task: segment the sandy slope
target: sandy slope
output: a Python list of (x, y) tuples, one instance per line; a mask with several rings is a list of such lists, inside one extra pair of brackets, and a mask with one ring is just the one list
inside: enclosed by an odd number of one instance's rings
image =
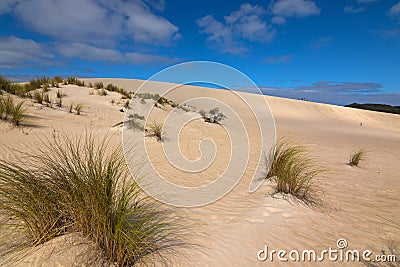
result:
[[(266, 97), (275, 119), (278, 136), (289, 136), (308, 147), (310, 155), (315, 158), (317, 163), (331, 170), (318, 179), (318, 184), (325, 194), (324, 198), (325, 204), (324, 208), (316, 210), (269, 196), (273, 189), (267, 182), (255, 193), (249, 194), (247, 190), (260, 151), (259, 146), (258, 130), (251, 115), (232, 92), (187, 86), (173, 92), (167, 97), (179, 102), (194, 96), (207, 96), (223, 100), (240, 113), (246, 123), (251, 147), (249, 164), (241, 181), (228, 195), (211, 205), (198, 208), (176, 209), (177, 214), (186, 218), (188, 227), (194, 235), (192, 242), (200, 246), (189, 250), (185, 249), (173, 265), (182, 266), (269, 266), (272, 262), (261, 262), (257, 260), (257, 251), (267, 245), (270, 249), (301, 250), (308, 249), (321, 250), (329, 247), (336, 248), (336, 241), (340, 238), (346, 238), (350, 249), (370, 249), (376, 253), (386, 248), (385, 242), (391, 241), (400, 242), (400, 230), (386, 225), (383, 221), (388, 219), (399, 223), (400, 179), (400, 116), (301, 101), (272, 97)], [(107, 96), (89, 95), (90, 89), (64, 85), (64, 108), (40, 108), (38, 104), (29, 105), (29, 124), (21, 130), (0, 121), (1, 158), (13, 159), (15, 150), (32, 151), (41, 136), (50, 134), (53, 130), (64, 130), (79, 133), (87, 126), (102, 133), (115, 132), (114, 139), (117, 143), (121, 136), (120, 128), (111, 127), (123, 120), (124, 113), (118, 111), (124, 103), (122, 99), (119, 105), (111, 103), (112, 98), (119, 102), (120, 96), (114, 93)], [(202, 138), (212, 137), (218, 149), (214, 164), (203, 172), (191, 175), (183, 174), (168, 164), (165, 158), (159, 157), (158, 164), (171, 181), (189, 186), (198, 185), (213, 180), (224, 170), (230, 150), (227, 134), (221, 127), (196, 120), (186, 125), (180, 136), (180, 143), (183, 154), (189, 159), (195, 159), (201, 156), (197, 146)], [(31, 266), (70, 266), (75, 254), (74, 249), (48, 255), (46, 246), (24, 260), (20, 265)], [(363, 147), (369, 151), (368, 158), (358, 169), (346, 165), (350, 150)], [(103, 80), (105, 84), (110, 82), (131, 90), (136, 90), (142, 82), (122, 79), (91, 79), (91, 81)], [(70, 102), (85, 104), (84, 113), (80, 116), (68, 113)], [(149, 153), (162, 154), (161, 144), (149, 139), (148, 144)], [(318, 266), (363, 266), (359, 263), (334, 263), (326, 260)], [(281, 266), (292, 265), (308, 267), (309, 263), (281, 263), (274, 261), (272, 265)], [(167, 115), (169, 111), (157, 109), (153, 115), (160, 118)], [(241, 153), (240, 148), (234, 148), (233, 153)], [(154, 83), (154, 90), (163, 85)]]

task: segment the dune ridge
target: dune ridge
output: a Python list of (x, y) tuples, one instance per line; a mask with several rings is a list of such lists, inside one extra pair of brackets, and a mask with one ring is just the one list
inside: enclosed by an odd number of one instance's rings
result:
[[(311, 249), (320, 250), (335, 246), (338, 238), (345, 238), (352, 249), (370, 249), (376, 253), (386, 248), (387, 241), (400, 242), (400, 230), (389, 226), (384, 221), (385, 217), (400, 222), (398, 207), (400, 199), (400, 116), (396, 115), (282, 98), (265, 96), (273, 113), (278, 136), (288, 136), (307, 146), (309, 155), (330, 171), (318, 178), (318, 186), (325, 192), (324, 199), (327, 203), (322, 210), (314, 210), (302, 205), (271, 197), (272, 185), (266, 182), (256, 193), (249, 194), (247, 188), (256, 164), (253, 159), (261, 152), (256, 148), (251, 151), (249, 164), (241, 181), (228, 195), (211, 205), (198, 208), (175, 210), (178, 215), (187, 218), (188, 227), (195, 235), (194, 243), (200, 246), (196, 249), (181, 249), (182, 256), (173, 266), (284, 266), (288, 265), (278, 261), (261, 263), (257, 258), (257, 252), (265, 246), (275, 249)], [(65, 94), (63, 109), (42, 107), (37, 104), (27, 105), (31, 126), (16, 128), (0, 121), (1, 159), (11, 159), (15, 157), (14, 150), (32, 151), (41, 135), (50, 135), (52, 131), (64, 129), (73, 133), (78, 133), (88, 126), (102, 133), (114, 132), (113, 142), (120, 142), (121, 134), (119, 128), (112, 127), (124, 119), (123, 101), (118, 93), (110, 92), (107, 96), (89, 95), (90, 88), (68, 85), (61, 88)], [(205, 180), (218, 176), (224, 167), (227, 141), (223, 132), (213, 129), (213, 125), (203, 124), (205, 131), (198, 131), (198, 123), (189, 124), (182, 133), (180, 141), (188, 158), (198, 158), (197, 144), (207, 131), (211, 131), (221, 148), (216, 159), (216, 165), (206, 171)], [(48, 251), (44, 246), (24, 260), (17, 266), (73, 266), (74, 249), (48, 255)], [(167, 97), (177, 102), (195, 95), (212, 97), (226, 101), (237, 107), (232, 92), (192, 86), (184, 86), (178, 90), (170, 93)], [(134, 91), (144, 82), (139, 80), (119, 79), (94, 79), (83, 79), (87, 82), (103, 81), (105, 85), (110, 83)], [(359, 169), (346, 165), (351, 150), (363, 147), (369, 151), (367, 158)], [(159, 166), (165, 168), (174, 181), (195, 185), (198, 181), (193, 181), (168, 167), (165, 159), (160, 159)], [(81, 117), (68, 113), (67, 108), (71, 102), (85, 104)], [(258, 145), (257, 130), (249, 123), (249, 135), (254, 145)], [(150, 153), (159, 153), (160, 143), (150, 141), (149, 148)], [(324, 261), (317, 266), (344, 266), (341, 262)], [(158, 109), (155, 116), (165, 116), (169, 111)], [(362, 263), (345, 263), (351, 266), (362, 266)], [(164, 83), (154, 82), (155, 90)], [(294, 266), (304, 266), (304, 263), (291, 263)], [(202, 179), (201, 173), (192, 179)], [(116, 103), (110, 103), (114, 98)]]

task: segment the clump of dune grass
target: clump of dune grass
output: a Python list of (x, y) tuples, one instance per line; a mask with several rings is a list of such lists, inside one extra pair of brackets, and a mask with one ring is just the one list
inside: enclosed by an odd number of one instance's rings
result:
[(33, 94), (33, 99), (37, 101), (39, 104), (43, 104), (42, 103), (44, 99), (44, 92), (40, 90), (36, 91)]
[(23, 108), (24, 101), (22, 101), (18, 103), (14, 105), (13, 104), (12, 112), (11, 116), (12, 115), (11, 119), (13, 124), (16, 126), (20, 126), (20, 125), (24, 118), (26, 111), (24, 107)]
[(3, 98), (4, 97), (0, 96), (0, 119), (3, 119), (3, 114), (5, 110), (5, 106), (4, 103)]
[(151, 121), (149, 125), (148, 125), (150, 129), (151, 134), (156, 137), (158, 141), (162, 141), (162, 139), (163, 123), (160, 121), (155, 120)]
[(47, 93), (46, 92), (43, 96), (43, 100), (46, 104), (47, 102), (47, 105), (49, 105), (51, 101), (50, 100), (49, 94)]
[(3, 110), (4, 115), (4, 119), (7, 120), (9, 115), (12, 115), (13, 108), (14, 104), (13, 99), (11, 96), (12, 95), (6, 95), (8, 96), (2, 99), (3, 106), (4, 112)]
[(75, 107), (76, 114), (79, 115), (80, 115), (83, 109), (84, 105), (82, 103), (78, 103)]
[(267, 175), (267, 179), (273, 180), (276, 184), (276, 193), (281, 193), (288, 194), (308, 205), (314, 206), (318, 204), (318, 200), (317, 195), (319, 191), (315, 185), (315, 180), (316, 176), (323, 172), (323, 169), (315, 165), (313, 161), (307, 156), (305, 147), (296, 144), (283, 138), (278, 140), (276, 145), (272, 152), (271, 152), (268, 160), (271, 162), (271, 166)]
[(11, 122), (16, 126), (20, 126), (20, 125), (23, 120), (26, 113), (26, 111), (24, 107), (23, 108), (24, 101), (18, 102), (20, 103), (15, 104), (13, 98), (9, 94), (6, 98), (2, 97), (0, 97), (0, 119), (2, 119), (7, 120), (9, 115), (11, 118)]
[(131, 266), (144, 260), (165, 259), (166, 253), (172, 252), (175, 247), (183, 244), (179, 229), (167, 210), (160, 207), (158, 203), (143, 194), (135, 180), (131, 178), (120, 146), (110, 149), (110, 138), (97, 139), (90, 132), (83, 137), (79, 136), (72, 138), (66, 134), (54, 134), (52, 138), (44, 139), (38, 148), (38, 152), (32, 155), (25, 155), (23, 161), (8, 161), (0, 160), (0, 210), (7, 220), (1, 225), (25, 235), (29, 242), (28, 246), (36, 246), (66, 233), (80, 233), (91, 240), (103, 253), (108, 263), (117, 266)]
[(95, 89), (100, 89), (104, 88), (104, 86), (103, 82), (95, 82), (93, 86), (94, 86)]
[(351, 166), (358, 166), (360, 162), (361, 161), (365, 159), (367, 152), (365, 149), (360, 149), (351, 152), (349, 158), (349, 163), (347, 163)]
[(99, 95), (103, 96), (107, 96), (108, 95), (107, 91), (108, 90), (103, 89), (99, 90)]
[(63, 94), (61, 90), (57, 90), (56, 95), (57, 98), (62, 98), (63, 96)]

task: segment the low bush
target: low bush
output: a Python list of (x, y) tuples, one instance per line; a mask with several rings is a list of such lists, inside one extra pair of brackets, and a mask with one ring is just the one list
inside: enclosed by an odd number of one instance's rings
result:
[(204, 116), (202, 115), (206, 123), (207, 122), (219, 124), (223, 121), (226, 117), (223, 113), (219, 111), (219, 108), (214, 108), (209, 111), (207, 112), (209, 113), (204, 114)]

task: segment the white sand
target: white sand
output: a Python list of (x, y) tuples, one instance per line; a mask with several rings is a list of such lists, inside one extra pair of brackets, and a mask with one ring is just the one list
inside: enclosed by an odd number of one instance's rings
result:
[[(267, 266), (266, 262), (257, 261), (257, 251), (268, 245), (269, 249), (301, 250), (308, 249), (321, 250), (329, 247), (336, 248), (336, 241), (340, 238), (346, 238), (350, 249), (369, 249), (377, 253), (386, 248), (386, 241), (400, 242), (400, 230), (382, 223), (384, 217), (398, 223), (400, 219), (399, 209), (400, 191), (400, 116), (315, 103), (272, 97), (266, 97), (276, 120), (277, 136), (289, 136), (308, 147), (309, 153), (318, 164), (331, 170), (319, 178), (317, 184), (325, 193), (325, 209), (315, 210), (268, 196), (273, 190), (270, 184), (266, 183), (255, 193), (249, 194), (247, 190), (259, 153), (258, 131), (249, 113), (242, 109), (252, 147), (249, 164), (241, 181), (235, 189), (216, 203), (199, 208), (177, 209), (175, 213), (186, 218), (187, 224), (194, 236), (190, 241), (201, 246), (190, 250), (186, 249), (181, 251), (185, 257), (181, 256), (173, 266)], [(89, 95), (90, 89), (67, 85), (62, 87), (64, 94), (63, 109), (43, 107), (37, 104), (28, 105), (30, 126), (16, 128), (0, 120), (0, 158), (13, 159), (16, 150), (28, 152), (34, 151), (40, 137), (51, 134), (54, 129), (80, 133), (87, 127), (103, 133), (112, 132), (114, 142), (120, 142), (121, 130), (112, 126), (122, 121), (125, 114), (119, 111), (125, 101), (116, 93), (111, 93), (107, 96)], [(180, 145), (185, 156), (189, 159), (195, 159), (200, 156), (198, 145), (202, 138), (211, 137), (219, 149), (214, 163), (208, 170), (189, 176), (181, 173), (160, 157), (158, 164), (173, 182), (193, 186), (208, 182), (224, 171), (230, 149), (226, 132), (216, 125), (195, 121), (186, 126), (181, 134)], [(78, 249), (74, 247), (61, 252), (49, 253), (45, 246), (23, 260), (20, 266), (71, 266)], [(229, 91), (208, 89), (188, 86), (167, 97), (179, 102), (194, 95), (216, 97), (239, 109), (241, 105)], [(351, 167), (346, 164), (351, 150), (363, 147), (369, 151), (366, 161), (361, 162), (361, 168)], [(93, 81), (102, 80), (105, 84), (112, 83), (134, 91), (142, 81), (120, 79), (89, 79)], [(81, 117), (67, 112), (70, 102), (85, 104)], [(148, 145), (149, 153), (160, 154), (161, 144), (149, 139)], [(362, 266), (362, 263), (334, 263), (325, 261), (318, 266)], [(169, 112), (158, 109), (154, 116), (165, 117)], [(287, 266), (288, 264), (273, 261), (272, 266)], [(309, 266), (304, 263), (288, 265)], [(112, 104), (112, 98), (120, 104)]]

